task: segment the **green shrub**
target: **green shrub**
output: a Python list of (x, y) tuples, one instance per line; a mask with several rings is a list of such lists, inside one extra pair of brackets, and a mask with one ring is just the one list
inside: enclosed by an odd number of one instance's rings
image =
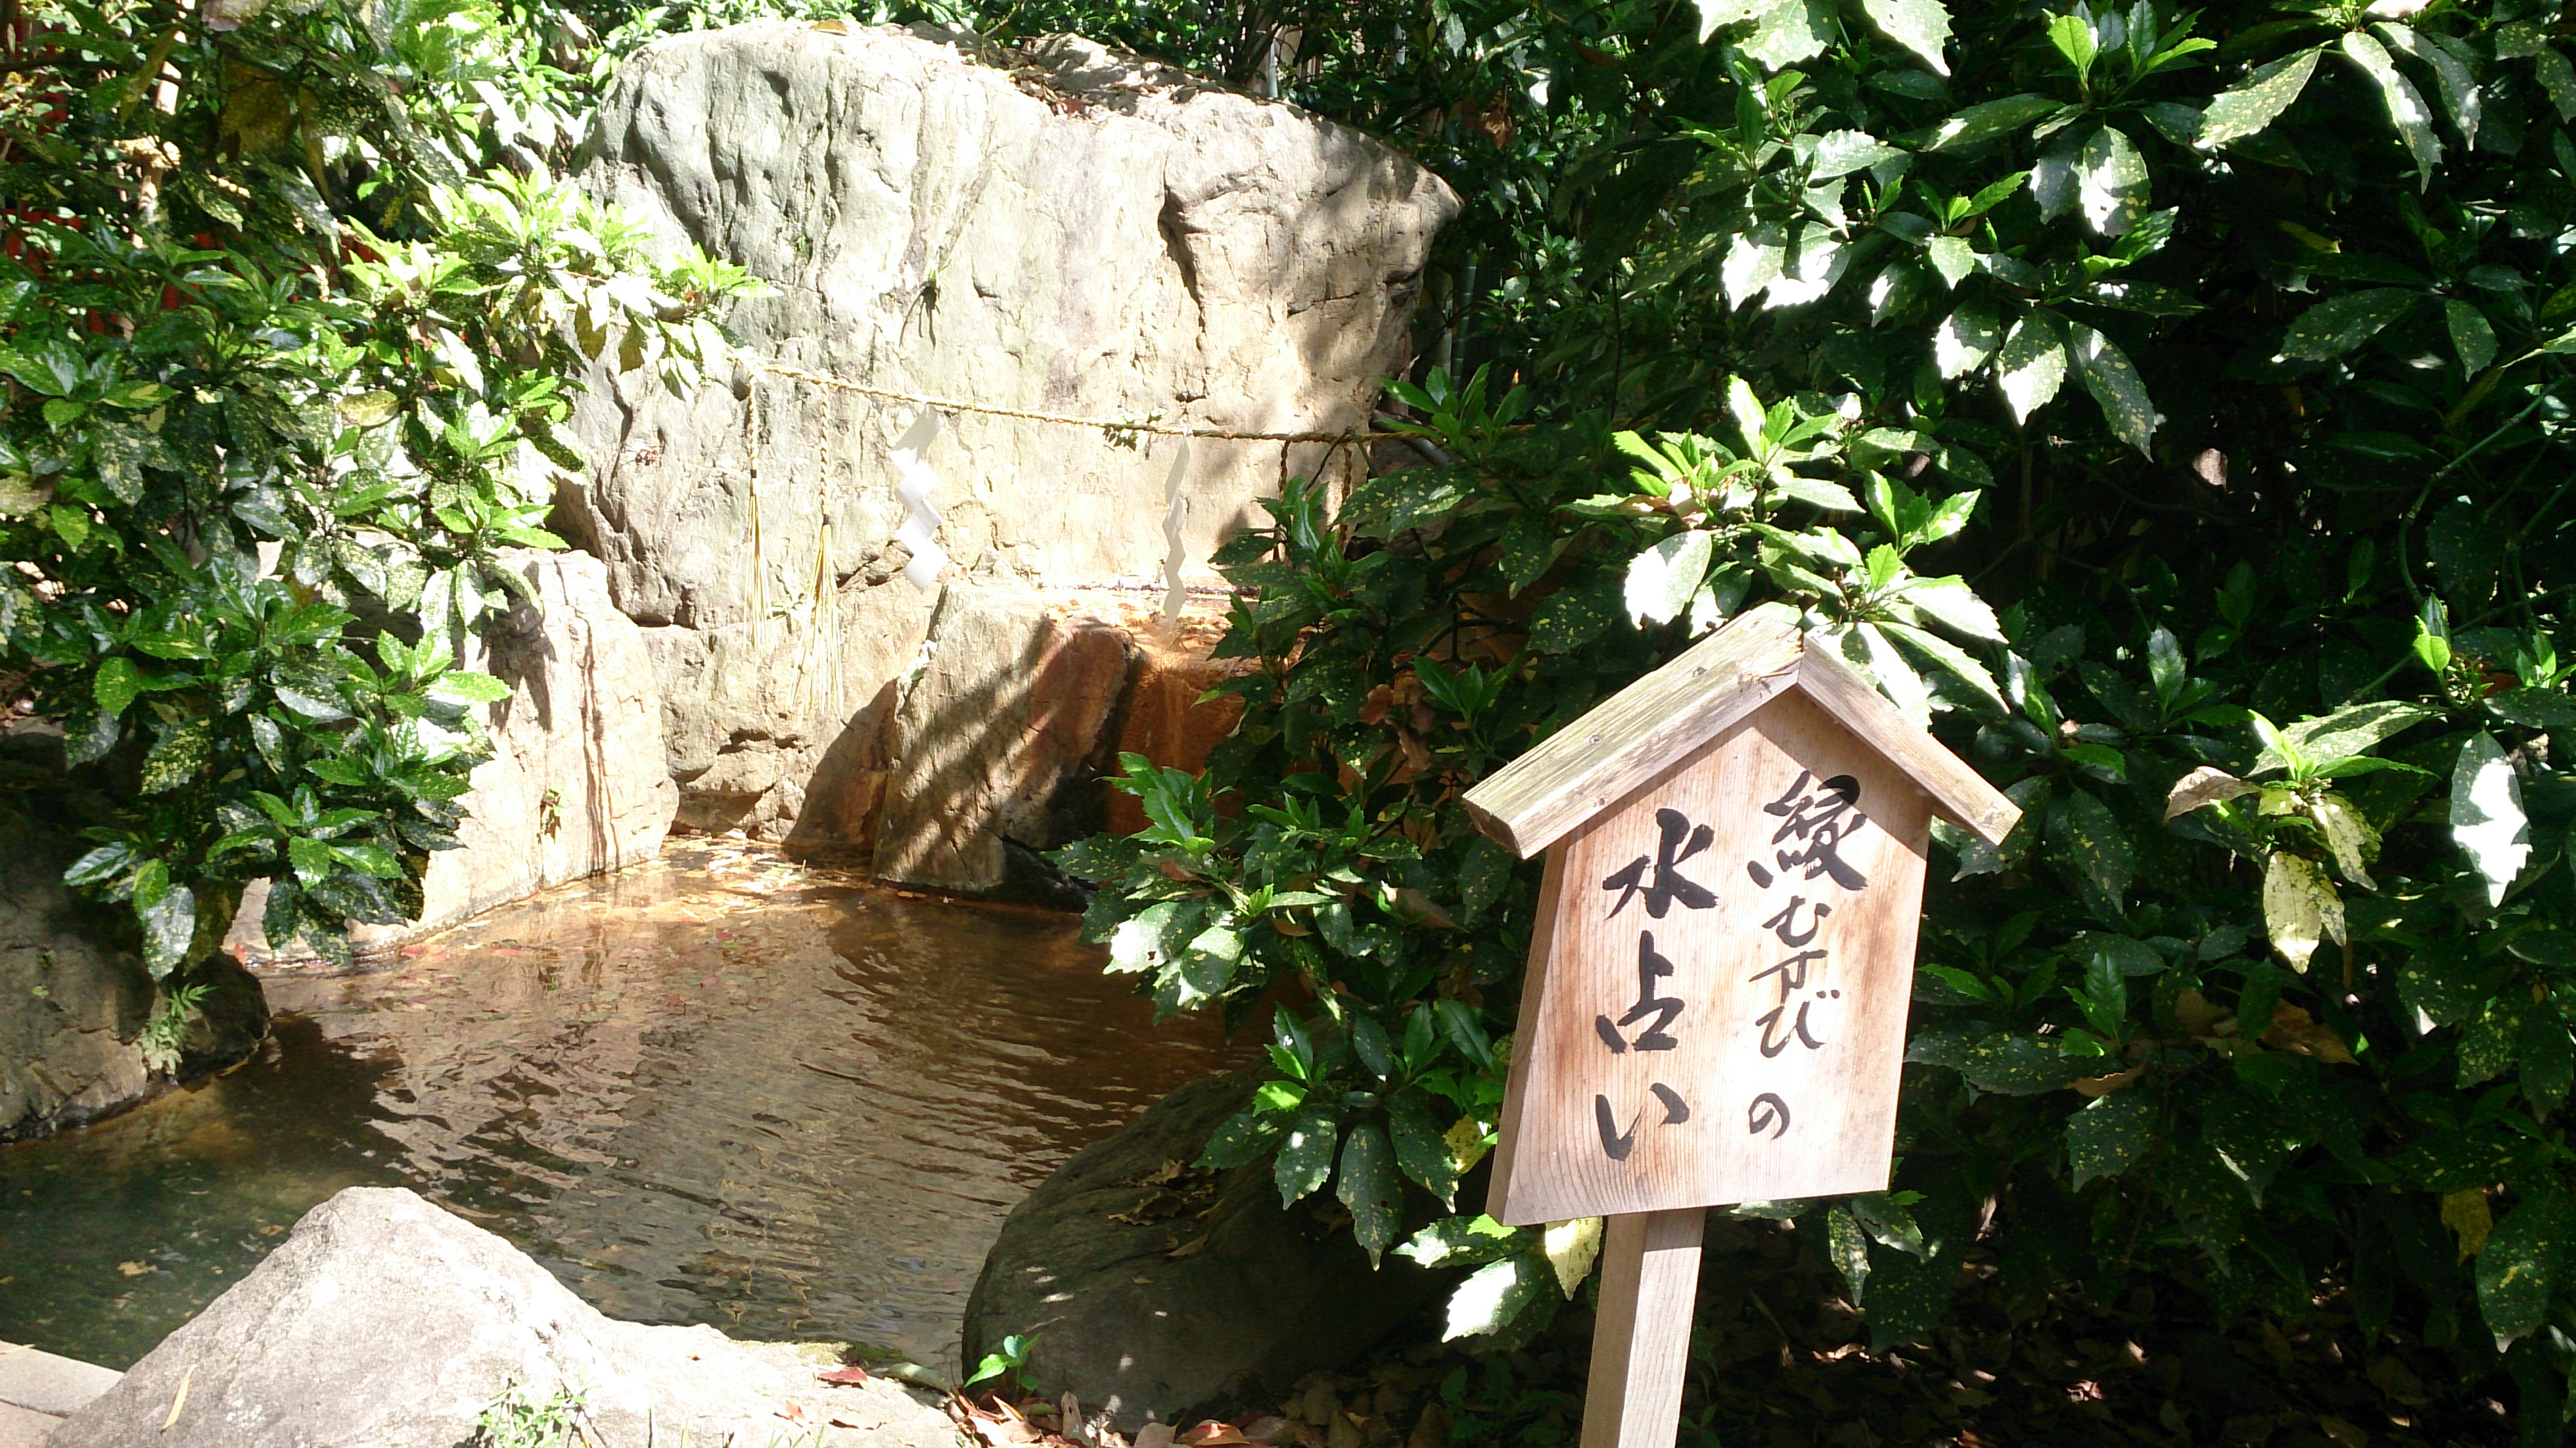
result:
[(7, 98), (9, 147), (0, 168), (12, 228), (0, 296), (0, 670), (26, 711), (62, 724), (67, 754), (112, 801), (71, 881), (131, 905), (156, 979), (211, 953), (248, 879), (275, 876), (265, 922), (270, 938), (344, 954), (346, 922), (414, 918), (427, 852), (449, 847), (481, 739), (466, 710), (507, 687), (455, 664), (482, 623), (528, 590), (496, 550), (561, 545), (538, 524), (582, 459), (560, 430), (580, 368), (607, 349), (683, 388), (725, 347), (704, 312), (748, 284), (740, 271), (692, 256), (652, 265), (634, 228), (547, 173), (574, 142), (576, 104), (528, 26), (481, 0), (356, 5), (37, 4)]
[(2563, 1110), (2576, 1074), (2576, 876), (2562, 857), (2576, 790), (2551, 732), (2576, 727), (2556, 640), (2575, 579), (2563, 356), (2576, 348), (2576, 85), (2557, 12), (2500, 3), (2021, 10), (1904, 0), (1703, 5), (1433, 11), (1450, 89), (1502, 112), (1449, 109), (1414, 132), (1474, 180), (1438, 344), (1492, 366), (1399, 392), (1442, 462), (1372, 479), (1336, 510), (1302, 485), (1218, 560), (1244, 592), (1224, 652), (1250, 660), (1244, 721), (1199, 780), (1129, 762), (1152, 827), (1062, 853), (1072, 874), (1104, 882), (1089, 927), (1167, 1008), (1245, 1008), (1283, 978), (1304, 982), (1315, 1004), (1275, 1021), (1277, 1079), (1209, 1151), (1213, 1162), (1273, 1160), (1284, 1198), (1333, 1190), (1366, 1248), (1434, 1262), (1471, 1266), (1450, 1329), (1522, 1337), (1562, 1302), (1542, 1234), (1404, 1207), (1407, 1180), (1444, 1203), (1491, 1135), (1536, 882), (1464, 818), (1462, 789), (1749, 602), (1780, 598), (2024, 806), (2026, 823), (1998, 850), (1945, 836), (1928, 900), (1893, 1192), (1849, 1202), (1746, 1207), (1803, 1223), (1884, 1346), (1928, 1333), (1964, 1267), (1992, 1273), (2024, 1316), (2065, 1292), (2108, 1302), (2139, 1273), (2184, 1281), (2226, 1313), (2339, 1314), (2451, 1353), (2464, 1377), (2511, 1371), (2532, 1441), (2554, 1441), (2576, 1300)]

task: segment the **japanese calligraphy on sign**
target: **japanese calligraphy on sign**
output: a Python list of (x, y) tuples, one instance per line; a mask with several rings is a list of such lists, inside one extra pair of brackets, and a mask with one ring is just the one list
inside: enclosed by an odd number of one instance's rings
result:
[[(1880, 1190), (1886, 1186), (1930, 826), (1936, 812), (1998, 839), (2015, 814), (2010, 804), (1875, 694), (1845, 663), (1818, 655), (1774, 621), (1768, 635), (1736, 639), (1737, 651), (1775, 649), (1758, 671), (1678, 673), (1692, 655), (1625, 692), (1551, 742), (1468, 797), (1482, 824), (1526, 854), (1544, 846), (1548, 861), (1488, 1211), (1513, 1225)], [(1660, 715), (1620, 706), (1661, 686)]]

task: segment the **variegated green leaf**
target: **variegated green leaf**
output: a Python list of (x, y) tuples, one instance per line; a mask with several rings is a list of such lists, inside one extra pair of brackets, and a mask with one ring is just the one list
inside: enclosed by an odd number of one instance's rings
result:
[(2423, 64), (2433, 72), (2439, 93), (2464, 147), (2474, 146), (2482, 118), (2483, 92), (2467, 63), (2436, 39), (2429, 39), (2402, 23), (2387, 21), (2373, 27), (2390, 48)]
[(2305, 973), (2320, 941), (2344, 939), (2344, 907), (2330, 880), (2316, 862), (2287, 852), (2274, 852), (2267, 863), (2262, 890), (2262, 903), (2268, 936), (2273, 947), (2291, 967)]
[(2433, 168), (2441, 159), (2442, 145), (2434, 130), (2431, 114), (2421, 95), (2395, 66), (2385, 47), (2366, 31), (2356, 30), (2345, 32), (2340, 43), (2345, 54), (2377, 85), (2392, 121), (2416, 163), (2420, 185), (2429, 185)]
[(1944, 380), (1958, 378), (1985, 364), (2002, 342), (2002, 327), (1992, 308), (1984, 302), (1972, 301), (1960, 304), (1934, 333), (1934, 361)]
[(2069, 347), (2081, 370), (2082, 380), (2116, 435), (2142, 453), (2149, 453), (2158, 419), (2143, 380), (2125, 353), (2094, 329), (2079, 323), (2070, 328)]
[(2128, 136), (2115, 126), (2103, 126), (2086, 139), (2079, 150), (2075, 171), (2079, 204), (2087, 222), (2096, 233), (2113, 238), (2127, 233), (2151, 206), (2150, 176), (2143, 157)]
[(2057, 318), (2047, 312), (2035, 310), (2025, 314), (2006, 337), (1996, 357), (1997, 380), (2016, 422), (2027, 422), (2030, 415), (2057, 395), (2066, 377), (2067, 351)]
[(1941, 0), (1863, 0), (1863, 11), (1884, 35), (1922, 59), (1931, 70), (1942, 75), (1950, 74), (1942, 50), (1951, 33), (1951, 18)]
[(2283, 114), (2301, 93), (2316, 68), (2322, 49), (2311, 48), (2265, 65), (2212, 100), (2202, 113), (2194, 145), (2203, 150), (2212, 150), (2258, 134)]

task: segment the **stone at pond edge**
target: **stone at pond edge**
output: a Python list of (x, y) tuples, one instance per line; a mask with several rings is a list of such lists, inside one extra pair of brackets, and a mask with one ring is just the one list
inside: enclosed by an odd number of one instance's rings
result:
[[(89, 1122), (142, 1100), (157, 1084), (138, 1043), (154, 1004), (154, 985), (128, 941), (133, 929), (114, 909), (85, 905), (62, 883), (62, 870), (84, 850), (66, 831), (38, 821), (11, 807), (0, 807), (0, 1141)], [(178, 1041), (182, 1076), (229, 1065), (249, 1053), (266, 1032), (267, 1010), (258, 983), (220, 955), (197, 968), (192, 980), (207, 987), (196, 1019)]]
[[(1193, 1162), (1216, 1126), (1244, 1105), (1269, 1068), (1259, 1065), (1176, 1091), (1114, 1136), (1079, 1153), (1010, 1214), (971, 1295), (964, 1321), (964, 1363), (975, 1364), (1011, 1333), (1030, 1338), (1029, 1374), (1050, 1399), (1068, 1390), (1131, 1433), (1148, 1419), (1187, 1423), (1258, 1392), (1279, 1393), (1310, 1372), (1340, 1366), (1434, 1301), (1454, 1279), (1390, 1255), (1375, 1273), (1343, 1223), (1327, 1227), (1314, 1216), (1315, 1198), (1283, 1211), (1266, 1162), (1220, 1174), (1207, 1218), (1197, 1202), (1168, 1217), (1140, 1210), (1160, 1189), (1139, 1183), (1169, 1162)], [(1170, 1253), (1204, 1236), (1204, 1244), (1176, 1259)]]
[[(620, 1446), (650, 1442), (761, 1445), (776, 1439), (839, 1448), (958, 1448), (962, 1441), (941, 1411), (906, 1387), (879, 1379), (854, 1389), (816, 1383), (814, 1362), (792, 1346), (733, 1343), (712, 1328), (648, 1326), (606, 1319), (510, 1244), (401, 1189), (350, 1188), (307, 1214), (277, 1251), (134, 1366), (115, 1387), (61, 1425), (47, 1448), (286, 1448), (453, 1448), (473, 1438), (477, 1414), (513, 1381), (543, 1397), (565, 1381), (586, 1385), (592, 1441)], [(860, 1428), (829, 1427), (835, 1417)]]
[(874, 871), (884, 881), (962, 894), (1051, 902), (1041, 852), (1099, 829), (1096, 792), (1079, 788), (1112, 761), (1114, 715), (1127, 691), (1134, 653), (1124, 629), (1096, 617), (1054, 610), (1037, 592), (1020, 588), (951, 584), (945, 590), (931, 633), (931, 660), (896, 714), (890, 774), (877, 828)]

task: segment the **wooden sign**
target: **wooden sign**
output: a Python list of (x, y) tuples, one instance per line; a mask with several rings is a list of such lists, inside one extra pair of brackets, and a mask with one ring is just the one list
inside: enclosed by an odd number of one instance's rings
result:
[(1487, 1213), (1510, 1225), (1607, 1216), (1601, 1315), (1582, 1440), (1587, 1448), (1665, 1448), (1674, 1441), (1704, 1208), (1715, 1205), (1872, 1192), (1887, 1186), (1930, 821), (1936, 814), (1998, 844), (2019, 817), (2015, 806), (1892, 706), (1826, 646), (1809, 649), (1785, 607), (1753, 609), (1478, 785), (1464, 801), (1482, 829), (1523, 856), (1548, 851)]

